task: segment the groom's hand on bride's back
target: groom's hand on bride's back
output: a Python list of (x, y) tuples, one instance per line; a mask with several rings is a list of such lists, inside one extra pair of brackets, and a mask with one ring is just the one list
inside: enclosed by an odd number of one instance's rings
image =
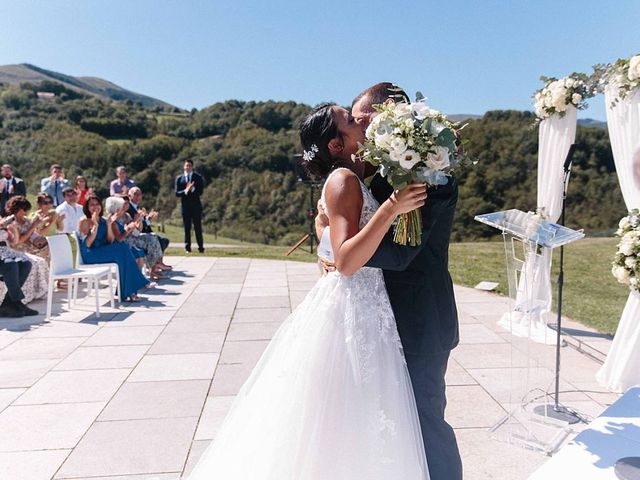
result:
[(323, 257), (322, 256), (318, 256), (318, 262), (320, 266), (323, 276), (335, 271), (336, 267), (334, 261), (331, 260)]

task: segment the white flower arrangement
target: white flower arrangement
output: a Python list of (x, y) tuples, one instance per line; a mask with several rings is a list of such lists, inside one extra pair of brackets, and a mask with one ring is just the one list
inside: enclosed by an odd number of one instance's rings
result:
[[(401, 189), (413, 181), (430, 185), (445, 185), (454, 168), (465, 158), (457, 132), (462, 128), (448, 120), (445, 115), (427, 105), (423, 96), (419, 92), (414, 103), (394, 102), (374, 106), (378, 113), (372, 120), (366, 131), (366, 140), (355, 156), (379, 167), (379, 171), (395, 189)], [(421, 225), (421, 217), (418, 210), (401, 216), (396, 227), (395, 242), (402, 244), (418, 245), (420, 241)]]
[(630, 290), (640, 291), (640, 210), (634, 209), (626, 216), (621, 219), (619, 223), (619, 227), (615, 235), (621, 239), (617, 247), (618, 249), (614, 257), (612, 264), (612, 273), (618, 282), (629, 286)]
[(608, 65), (598, 65), (594, 67), (594, 76), (600, 76), (600, 82), (602, 85), (607, 84), (612, 84), (616, 86), (618, 90), (618, 95), (613, 101), (614, 106), (620, 99), (623, 99), (637, 89), (640, 88), (640, 53), (628, 59), (618, 59), (615, 63)]
[(586, 108), (586, 99), (593, 96), (586, 74), (574, 73), (566, 77), (559, 79), (553, 78), (541, 77), (541, 80), (545, 82), (545, 86), (534, 93), (534, 107), (538, 122), (556, 115), (560, 117), (564, 116), (569, 106), (573, 106), (578, 109), (582, 109)]

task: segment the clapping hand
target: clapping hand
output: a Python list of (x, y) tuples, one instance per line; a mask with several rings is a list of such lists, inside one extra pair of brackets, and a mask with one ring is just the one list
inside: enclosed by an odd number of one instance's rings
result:
[(100, 215), (98, 211), (94, 211), (91, 216), (91, 219), (94, 225), (99, 225)]
[(193, 185), (193, 181), (189, 181), (186, 186), (185, 191), (185, 193), (189, 193), (193, 188), (194, 184)]
[(110, 227), (114, 222), (116, 222), (118, 218), (119, 217), (118, 212), (115, 212), (107, 217), (107, 223)]
[(151, 220), (155, 220), (158, 216), (158, 212), (154, 209), (152, 209), (150, 213), (147, 216), (148, 219)]

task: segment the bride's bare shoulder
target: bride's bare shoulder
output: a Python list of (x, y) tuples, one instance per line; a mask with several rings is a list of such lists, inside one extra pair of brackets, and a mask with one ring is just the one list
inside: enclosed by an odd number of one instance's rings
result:
[(329, 205), (338, 206), (344, 206), (353, 202), (362, 202), (362, 196), (359, 177), (354, 173), (350, 169), (342, 168), (333, 172), (327, 180), (325, 191), (326, 200)]

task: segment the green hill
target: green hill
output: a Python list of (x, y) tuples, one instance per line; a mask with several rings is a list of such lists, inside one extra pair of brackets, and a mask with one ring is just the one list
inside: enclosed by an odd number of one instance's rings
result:
[(75, 77), (48, 70), (29, 64), (24, 64), (0, 66), (0, 83), (12, 85), (19, 85), (24, 83), (40, 84), (45, 81), (45, 87), (50, 82), (59, 83), (69, 89), (84, 95), (93, 96), (104, 100), (129, 101), (140, 104), (145, 107), (172, 107), (172, 105), (157, 99), (130, 91), (111, 82), (95, 77)]
[[(144, 204), (158, 208), (165, 219), (179, 224), (180, 220), (172, 183), (185, 158), (193, 159), (208, 183), (203, 196), (205, 229), (227, 237), (259, 243), (290, 244), (307, 231), (308, 187), (296, 179), (292, 157), (301, 151), (296, 126), (311, 107), (293, 102), (260, 102), (231, 100), (214, 104), (199, 111), (176, 113), (157, 107), (147, 108), (132, 101), (114, 102), (81, 92), (66, 83), (57, 83), (47, 80), (49, 89), (57, 92), (53, 99), (40, 99), (36, 94), (40, 87), (32, 82), (0, 86), (0, 162), (13, 164), (17, 174), (25, 179), (30, 192), (34, 194), (52, 162), (63, 164), (68, 178), (83, 173), (99, 194), (105, 196), (116, 166), (125, 164), (144, 192)], [(468, 140), (467, 151), (479, 162), (476, 166), (457, 174), (460, 184), (460, 197), (454, 231), (455, 241), (475, 240), (494, 236), (493, 231), (472, 219), (477, 214), (509, 208), (536, 209), (537, 130), (532, 128), (533, 116), (530, 112), (494, 111), (470, 120), (462, 135)], [(567, 223), (592, 235), (610, 235), (625, 210), (619, 188), (606, 129), (579, 126), (576, 139), (577, 147), (568, 198)]]

